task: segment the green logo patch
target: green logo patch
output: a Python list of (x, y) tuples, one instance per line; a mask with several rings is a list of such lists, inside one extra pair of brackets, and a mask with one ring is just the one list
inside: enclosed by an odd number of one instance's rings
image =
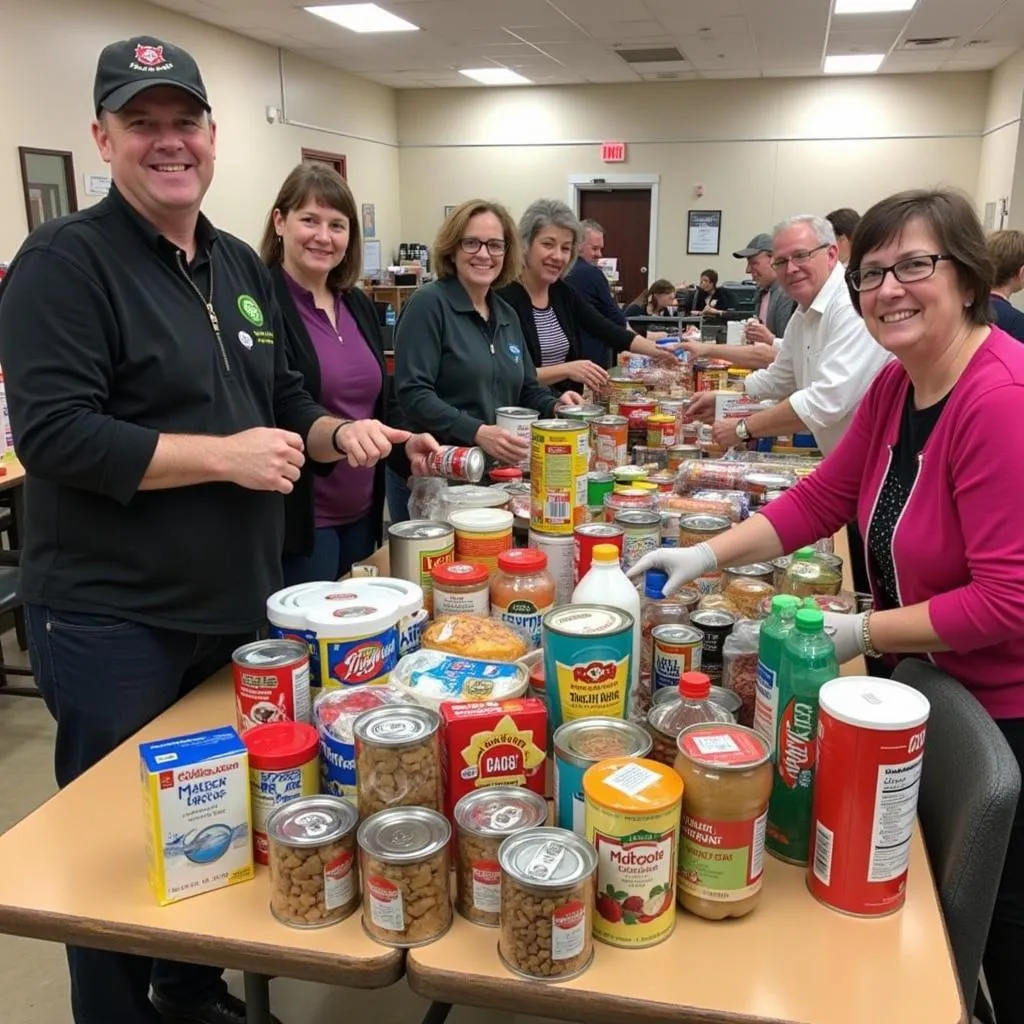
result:
[(237, 306), (242, 315), (253, 324), (258, 327), (262, 326), (264, 322), (264, 315), (257, 301), (251, 296), (247, 294), (241, 294), (237, 300)]

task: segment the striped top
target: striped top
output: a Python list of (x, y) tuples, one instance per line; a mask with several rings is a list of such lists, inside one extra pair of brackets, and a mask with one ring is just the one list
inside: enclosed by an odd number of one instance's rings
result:
[(549, 366), (565, 362), (569, 349), (569, 340), (560, 324), (552, 307), (541, 309), (533, 307), (533, 316), (538, 335), (542, 358), (541, 366)]

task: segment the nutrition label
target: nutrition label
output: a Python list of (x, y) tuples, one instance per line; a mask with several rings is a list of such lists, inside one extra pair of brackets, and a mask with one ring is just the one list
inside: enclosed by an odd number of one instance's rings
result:
[(366, 881), (369, 888), (371, 920), (373, 924), (382, 929), (399, 932), (405, 929), (403, 900), (400, 892), (394, 884), (383, 878), (371, 878)]
[(872, 846), (868, 869), (868, 882), (886, 882), (900, 877), (907, 869), (909, 863), (910, 845), (915, 820), (923, 757), (919, 757), (912, 762), (894, 765), (880, 765), (878, 770), (873, 821)]
[(552, 960), (562, 960), (571, 959), (580, 955), (585, 947), (588, 928), (585, 909), (581, 902), (573, 901), (556, 909), (552, 917), (551, 956)]

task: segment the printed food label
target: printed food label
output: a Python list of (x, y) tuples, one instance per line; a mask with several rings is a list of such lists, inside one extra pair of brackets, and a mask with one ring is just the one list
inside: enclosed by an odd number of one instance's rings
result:
[(757, 818), (744, 821), (717, 821), (684, 814), (682, 818), (678, 883), (682, 890), (697, 898), (721, 901), (739, 901), (752, 895), (760, 889), (763, 865), (766, 813)]
[(419, 561), (418, 582), (424, 593), (424, 606), (428, 612), (433, 612), (433, 584), (432, 571), (436, 566), (454, 563), (454, 539), (449, 539), (446, 545), (439, 549), (423, 551), (419, 554)]
[(568, 721), (589, 716), (625, 717), (629, 683), (630, 660), (628, 655), (620, 660), (595, 660), (570, 666), (556, 660), (556, 673), (563, 720)]
[(628, 796), (636, 796), (652, 785), (656, 784), (661, 781), (661, 775), (637, 763), (624, 765), (605, 778), (605, 784)]
[(354, 857), (352, 851), (344, 851), (324, 867), (324, 891), (325, 909), (331, 910), (348, 905), (353, 899), (355, 894)]
[(374, 635), (344, 641), (320, 640), (321, 655), (320, 660), (326, 686), (349, 686), (384, 682), (394, 669), (398, 661), (399, 639), (397, 624)]
[(473, 779), (477, 785), (500, 785), (526, 786), (527, 776), (544, 763), (546, 753), (534, 741), (534, 729), (520, 730), (512, 716), (504, 715), (491, 730), (478, 732), (473, 735), (468, 745), (459, 752), (465, 767), (462, 773), (463, 779)]
[(621, 837), (595, 831), (593, 839), (598, 855), (595, 932), (619, 943), (648, 941), (665, 927), (666, 922), (658, 919), (670, 914), (669, 927), (674, 917), (674, 898), (673, 881), (677, 865), (675, 828), (663, 833), (641, 831)]
[(551, 604), (539, 608), (532, 601), (518, 599), (509, 603), (507, 607), (503, 608), (495, 604), (489, 606), (490, 616), (511, 626), (522, 630), (531, 637), (531, 642), (534, 647), (539, 647), (541, 640), (541, 632), (543, 616), (555, 606)]
[(586, 923), (586, 909), (583, 901), (571, 901), (554, 910), (552, 919), (551, 956), (553, 960), (564, 960), (579, 956), (584, 951), (587, 933)]
[(911, 839), (915, 820), (923, 757), (904, 764), (883, 764), (878, 767), (873, 820), (872, 843), (868, 869), (868, 882), (888, 882), (900, 877), (908, 870)]
[(490, 611), (490, 606), (488, 590), (486, 584), (480, 589), (462, 593), (448, 592), (435, 588), (434, 593), (434, 613), (436, 617), (459, 614), (468, 614), (483, 617), (487, 617)]
[(795, 698), (787, 704), (778, 725), (778, 736), (776, 770), (777, 777), (790, 789), (810, 790), (813, 784), (816, 753), (817, 715), (817, 704)]
[(472, 877), (473, 905), (476, 910), (487, 913), (498, 913), (500, 909), (500, 868), (498, 863), (493, 861), (475, 861), (472, 866)]
[(397, 886), (389, 880), (380, 876), (370, 876), (365, 882), (369, 895), (371, 918), (373, 924), (382, 929), (399, 932), (404, 932), (404, 908), (401, 893)]
[(778, 696), (777, 673), (758, 660), (756, 674), (756, 692), (753, 722), (753, 727), (765, 740), (769, 747), (772, 759), (775, 760), (776, 737), (778, 710)]
[(497, 690), (506, 692), (519, 681), (521, 669), (515, 664), (492, 663), (451, 656), (431, 668), (411, 672), (407, 686), (413, 689), (422, 685), (431, 693), (438, 691), (444, 696), (466, 700), (486, 700)]

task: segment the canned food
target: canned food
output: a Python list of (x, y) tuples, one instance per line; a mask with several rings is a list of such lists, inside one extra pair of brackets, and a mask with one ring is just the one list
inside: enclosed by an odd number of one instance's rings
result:
[(655, 413), (647, 418), (646, 426), (647, 432), (647, 445), (653, 448), (668, 448), (675, 444), (677, 437), (677, 421), (675, 416), (661, 413)]
[(310, 722), (310, 682), (308, 649), (305, 644), (295, 640), (270, 639), (255, 641), (238, 647), (232, 654), (236, 715), (239, 733), (244, 734), (248, 729), (271, 722), (287, 721)]
[(573, 588), (584, 577), (591, 567), (594, 546), (603, 543), (612, 544), (618, 549), (621, 562), (625, 530), (622, 526), (610, 523), (597, 522), (580, 525), (575, 528), (573, 536)]
[(654, 627), (652, 631), (652, 673), (651, 684), (653, 699), (657, 701), (659, 692), (663, 690), (677, 691), (682, 673), (702, 670), (702, 658), (703, 632), (688, 626), (667, 624)]
[(564, 419), (575, 422), (583, 422), (588, 423), (604, 415), (604, 411), (601, 406), (594, 404), (585, 404), (578, 406), (568, 406), (564, 407), (559, 410), (559, 416)]
[(760, 504), (765, 503), (767, 494), (774, 491), (783, 491), (795, 485), (797, 479), (794, 474), (784, 473), (751, 472), (746, 475), (744, 482), (746, 489), (755, 503)]
[(638, 949), (662, 942), (672, 934), (675, 922), (675, 891), (683, 782), (673, 769), (651, 760), (619, 757), (604, 760), (588, 769), (584, 776), (586, 838), (597, 851), (597, 892), (594, 937), (611, 945)]
[(621, 558), (622, 568), (627, 572), (644, 554), (658, 550), (661, 542), (661, 517), (658, 512), (646, 510), (619, 510), (615, 516), (615, 524), (624, 530)]
[(694, 365), (694, 390), (698, 392), (726, 390), (728, 386), (728, 377), (729, 363), (722, 360), (698, 360)]
[(747, 565), (723, 569), (723, 586), (727, 587), (730, 581), (739, 579), (746, 580), (758, 580), (772, 586), (774, 582), (774, 567), (769, 563), (754, 563)]
[[(532, 409), (521, 407), (498, 407), (496, 411), (496, 425), (501, 428), (507, 430), (525, 443), (531, 443), (531, 424), (539, 419), (539, 413)], [(524, 472), (528, 472), (530, 468), (530, 460), (528, 455), (518, 466)]]
[(602, 760), (613, 757), (646, 757), (651, 750), (652, 738), (640, 725), (621, 719), (602, 717), (591, 717), (563, 723), (553, 734), (552, 745), (554, 754), (553, 797), (556, 825), (572, 831), (581, 836), (585, 836), (583, 777), (588, 768)]
[(647, 482), (655, 486), (658, 493), (665, 494), (671, 494), (674, 492), (675, 480), (675, 474), (666, 470), (664, 471), (657, 471), (650, 474)]
[(593, 471), (587, 474), (587, 503), (589, 507), (599, 507), (603, 509), (603, 502), (605, 495), (613, 493), (615, 482), (612, 473)]
[(386, 682), (398, 661), (400, 639), (399, 626), (402, 616), (400, 595), (379, 590), (372, 591), (359, 589), (350, 593), (340, 592), (330, 601), (307, 610), (307, 621), (316, 634), (319, 651), (320, 684), (324, 689)]
[(552, 535), (530, 530), (528, 536), (528, 546), (544, 553), (547, 557), (548, 569), (555, 581), (555, 606), (570, 603), (576, 581), (573, 574), (574, 541), (572, 536)]
[(459, 561), (439, 566), (434, 569), (432, 574), (434, 585), (434, 618), (440, 618), (448, 615), (469, 614), (487, 618), (490, 614), (490, 573), (486, 566)]
[(490, 575), (497, 570), (497, 556), (512, 547), (512, 532), (514, 517), (511, 512), (500, 509), (466, 509), (450, 515), (455, 532), (455, 560), (483, 566)]
[(697, 444), (678, 444), (668, 449), (667, 458), (667, 469), (673, 471), (677, 471), (684, 462), (691, 460), (698, 460), (701, 456), (701, 452)]
[(560, 420), (541, 420), (531, 425), (531, 528), (538, 531), (571, 536), (574, 526), (585, 520), (586, 515), (587, 479), (589, 456), (589, 432), (587, 424)]
[(441, 446), (438, 450), (427, 455), (424, 476), (443, 477), (473, 483), (479, 483), (483, 476), (486, 462), (484, 452), (477, 447)]
[(701, 669), (717, 686), (722, 680), (723, 658), (725, 640), (731, 633), (737, 621), (737, 617), (729, 612), (720, 610), (698, 610), (690, 616), (691, 625), (702, 634), (701, 659)]
[(594, 470), (603, 471), (610, 471), (625, 463), (627, 458), (628, 420), (623, 415), (607, 415), (593, 418), (590, 422), (590, 440), (592, 455), (591, 463)]
[(388, 531), (388, 543), (391, 575), (418, 584), (423, 590), (424, 607), (431, 613), (433, 609), (433, 589), (431, 573), (435, 566), (454, 561), (454, 528), (447, 522), (428, 520), (412, 520), (390, 525)]
[(656, 402), (645, 398), (634, 398), (626, 401), (620, 401), (618, 415), (626, 418), (628, 431), (643, 432), (646, 437), (647, 419), (656, 413)]
[(632, 487), (621, 491), (616, 491), (604, 497), (604, 516), (606, 522), (613, 523), (617, 512), (623, 510), (637, 510), (641, 509), (652, 510), (658, 505), (657, 493)]
[(450, 856), (451, 826), (443, 815), (434, 810), (416, 806), (382, 810), (365, 819), (359, 827), (357, 837), (363, 886), (363, 926), (369, 936), (381, 944), (401, 948), (420, 946), (435, 940), (449, 930), (453, 917), (450, 889)]

